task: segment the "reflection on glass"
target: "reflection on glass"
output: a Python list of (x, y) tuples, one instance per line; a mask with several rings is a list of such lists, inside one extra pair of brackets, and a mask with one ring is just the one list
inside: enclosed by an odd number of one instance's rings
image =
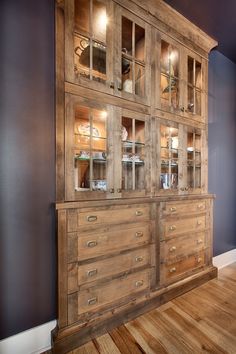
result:
[(135, 58), (140, 61), (144, 61), (144, 55), (145, 37), (145, 32), (144, 28), (140, 27), (139, 25), (135, 24)]
[(132, 61), (123, 57), (122, 62), (122, 87), (124, 91), (129, 93), (133, 93), (133, 84), (132, 75), (133, 71), (132, 68), (133, 64)]
[(145, 58), (145, 30), (141, 27), (127, 18), (123, 16), (122, 19), (122, 51), (121, 62), (122, 84), (122, 90), (126, 92), (140, 96), (145, 96), (145, 66), (144, 62)]
[(178, 88), (179, 84), (179, 53), (177, 49), (165, 41), (161, 40), (161, 94), (162, 102), (166, 105), (171, 106), (177, 108), (179, 104), (179, 92)]
[(194, 114), (201, 115), (201, 98), (202, 78), (202, 70), (201, 63), (200, 63), (193, 58), (192, 57), (188, 57), (188, 111)]
[(74, 151), (75, 161), (75, 190), (80, 191), (105, 191), (107, 186), (106, 181), (107, 138), (106, 131), (107, 112), (88, 108), (83, 106), (77, 106), (75, 112), (75, 123), (74, 127), (75, 145)]
[(94, 80), (105, 84), (107, 79), (106, 74), (106, 53), (107, 49), (106, 44), (106, 33), (107, 21), (106, 6), (101, 2), (97, 0), (75, 0), (75, 22), (74, 45), (74, 68), (76, 77), (82, 77), (90, 80)]
[(79, 32), (84, 31), (88, 33), (90, 32), (90, 1), (86, 0), (75, 0), (74, 4), (75, 8), (74, 7), (75, 15), (75, 30)]
[(100, 41), (104, 43), (106, 42), (106, 29), (108, 18), (107, 20), (106, 8), (105, 4), (96, 0), (93, 0), (93, 18), (92, 16), (93, 22), (92, 20), (93, 34), (95, 39)]
[(201, 186), (201, 134), (194, 131), (189, 131), (187, 135), (187, 184), (189, 188), (200, 188)]
[(142, 65), (136, 64), (135, 65), (135, 94), (139, 95), (140, 96), (144, 96), (144, 67)]
[(160, 187), (162, 189), (178, 189), (178, 164), (179, 148), (178, 129), (173, 127), (168, 127), (161, 124), (161, 164)]
[(122, 190), (141, 190), (145, 188), (145, 122), (140, 120), (122, 117)]

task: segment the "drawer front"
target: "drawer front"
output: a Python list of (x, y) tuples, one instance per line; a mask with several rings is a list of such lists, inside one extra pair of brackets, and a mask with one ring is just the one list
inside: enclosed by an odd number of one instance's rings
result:
[(164, 266), (165, 278), (167, 281), (180, 275), (192, 270), (194, 270), (204, 265), (205, 263), (205, 255), (204, 251), (202, 251), (197, 254), (189, 257), (180, 261), (170, 264), (165, 264)]
[[(144, 223), (142, 224), (136, 224), (131, 228), (127, 229), (127, 225), (124, 225), (119, 228), (119, 230), (106, 232), (99, 234), (80, 234), (78, 238), (78, 260), (83, 260), (100, 256), (108, 253), (109, 252), (113, 252), (130, 248), (149, 242), (150, 238), (150, 227), (148, 223)], [(112, 230), (112, 228), (109, 229)]]
[(204, 216), (197, 216), (190, 218), (184, 218), (180, 220), (172, 220), (164, 221), (162, 222), (163, 228), (163, 236), (166, 237), (170, 237), (178, 235), (184, 233), (188, 232), (201, 231), (206, 229), (206, 215), (202, 215)]
[(78, 283), (79, 285), (110, 276), (124, 272), (143, 266), (147, 266), (150, 262), (150, 248), (145, 248), (143, 249), (136, 250), (128, 253), (88, 264), (80, 265), (78, 268)]
[(189, 214), (202, 212), (206, 211), (207, 207), (206, 201), (204, 200), (201, 200), (197, 201), (189, 201), (184, 203), (182, 202), (165, 202), (162, 211), (162, 216), (179, 215), (184, 215)]
[(164, 254), (162, 255), (163, 259), (163, 261), (166, 260), (172, 259), (178, 257), (185, 256), (191, 253), (200, 251), (201, 250), (205, 247), (205, 232), (201, 232), (189, 236), (189, 235), (181, 237), (174, 238), (164, 241)]
[(131, 207), (123, 206), (118, 208), (103, 210), (98, 210), (82, 212), (78, 212), (78, 226), (98, 225), (101, 224), (115, 224), (131, 222), (135, 222), (146, 221), (150, 219), (150, 205), (136, 205)]
[(132, 274), (124, 278), (119, 278), (99, 287), (93, 288), (79, 292), (78, 297), (78, 315), (98, 308), (106, 305), (120, 299), (120, 298), (131, 295), (138, 292), (150, 288), (150, 271), (146, 270), (138, 273)]

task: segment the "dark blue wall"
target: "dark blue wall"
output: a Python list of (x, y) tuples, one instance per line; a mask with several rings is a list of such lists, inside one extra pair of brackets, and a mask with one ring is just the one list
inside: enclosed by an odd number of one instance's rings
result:
[(55, 154), (54, 121), (54, 0), (0, 0), (0, 139), (0, 339), (46, 322), (56, 317), (55, 294), (56, 273), (55, 252), (55, 226), (53, 206), (55, 199)]
[(214, 213), (214, 254), (215, 256), (230, 250), (236, 248), (236, 148), (236, 65), (217, 51), (213, 51), (210, 55), (209, 70), (209, 191), (216, 194)]

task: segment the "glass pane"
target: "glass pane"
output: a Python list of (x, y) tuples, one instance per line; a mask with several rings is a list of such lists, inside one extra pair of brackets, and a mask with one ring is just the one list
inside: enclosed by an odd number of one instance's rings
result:
[(171, 50), (169, 54), (169, 74), (172, 76), (178, 77), (179, 75), (179, 54), (178, 50), (174, 47), (171, 47)]
[(135, 58), (141, 61), (143, 61), (145, 60), (144, 56), (145, 44), (145, 30), (141, 27), (139, 25), (135, 24)]
[(105, 111), (92, 110), (86, 107), (78, 106), (75, 111), (75, 123), (74, 127), (75, 141), (75, 188), (77, 191), (98, 190), (106, 191), (106, 161), (107, 153), (106, 126), (107, 112)]
[(132, 71), (132, 62), (129, 60), (125, 58), (122, 58), (122, 86), (124, 91), (127, 92), (131, 93), (133, 92), (133, 88)]
[(188, 57), (188, 83), (192, 85), (194, 85), (194, 59), (190, 57)]
[(179, 146), (178, 135), (178, 128), (168, 127), (161, 124), (161, 165), (160, 188), (163, 189), (176, 189), (178, 186), (178, 150)]
[(75, 142), (75, 148), (74, 152), (75, 156), (75, 190), (80, 191), (84, 191), (90, 189), (90, 150), (91, 143), (90, 134), (90, 112), (89, 108), (81, 106), (77, 106), (75, 110), (75, 122), (74, 126)]
[(86, 32), (88, 33), (90, 32), (89, 27), (90, 7), (90, 1), (86, 0), (75, 0), (74, 4), (75, 8), (75, 30), (79, 31), (80, 32), (81, 30)]
[(122, 117), (122, 189), (127, 190), (137, 190), (144, 189), (145, 181), (145, 167), (144, 163), (145, 159), (145, 143), (144, 145), (145, 137), (144, 138), (145, 130), (145, 122), (138, 120), (125, 117)]
[(195, 134), (195, 148), (196, 152), (202, 151), (201, 150), (201, 135), (197, 134)]
[(187, 171), (187, 186), (190, 188), (194, 188), (194, 168), (192, 164), (191, 163), (189, 164), (188, 162)]
[(202, 79), (201, 70), (201, 63), (200, 63), (196, 61), (195, 72), (195, 86), (200, 89), (201, 89), (201, 83)]
[(105, 82), (106, 80), (106, 47), (96, 42), (93, 42), (93, 65), (92, 63), (93, 71), (93, 80), (95, 80), (99, 82)]
[(170, 77), (167, 76), (163, 74), (161, 74), (161, 98), (167, 101), (167, 103), (169, 102), (170, 88), (169, 81), (170, 83)]
[(195, 171), (195, 188), (201, 188), (201, 168), (200, 166), (196, 166)]
[(89, 79), (90, 77), (90, 43), (88, 39), (84, 37), (75, 35), (74, 38), (74, 57), (75, 69), (75, 73), (77, 76), (81, 76)]
[(201, 91), (196, 90), (195, 93), (195, 112), (197, 115), (201, 115)]
[(166, 42), (162, 40), (161, 43), (161, 72), (167, 74), (169, 70), (169, 44)]
[(135, 94), (136, 94), (143, 97), (144, 95), (144, 74), (145, 70), (144, 67), (138, 64), (135, 64)]
[(188, 111), (192, 113), (194, 113), (194, 90), (193, 88), (188, 86)]
[(177, 108), (179, 104), (179, 80), (175, 79), (176, 78), (171, 78), (171, 105), (175, 108)]
[(132, 55), (132, 21), (131, 21), (125, 17), (122, 17), (122, 51), (127, 54)]
[(96, 0), (93, 0), (93, 17), (92, 15), (93, 23), (92, 21), (93, 32), (94, 38), (104, 43), (106, 43), (106, 34), (107, 20), (106, 7), (103, 3)]
[(135, 142), (140, 144), (144, 144), (145, 142), (145, 122), (140, 120), (135, 120)]

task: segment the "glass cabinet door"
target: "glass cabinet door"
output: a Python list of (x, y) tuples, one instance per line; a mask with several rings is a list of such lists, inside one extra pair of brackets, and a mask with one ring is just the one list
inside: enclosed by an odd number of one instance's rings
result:
[(112, 25), (112, 15), (109, 6), (110, 6), (106, 0), (80, 0), (66, 1), (66, 39), (65, 43), (66, 49), (66, 80), (75, 83), (85, 85), (92, 88), (99, 88), (104, 91), (110, 91), (110, 81), (112, 81), (112, 61), (110, 60), (111, 44), (109, 33), (109, 29)]
[(197, 131), (189, 129), (188, 128), (187, 137), (187, 185), (186, 190), (199, 189), (201, 188), (201, 160), (202, 162), (201, 149), (202, 143), (201, 137), (201, 133)]
[(121, 166), (120, 175), (117, 180), (117, 187), (123, 197), (136, 196), (143, 196), (148, 193), (150, 178), (149, 179), (150, 168), (147, 166), (150, 166), (149, 146), (146, 142), (149, 140), (150, 128), (149, 130), (150, 118), (141, 114), (121, 109), (120, 112), (120, 126), (119, 143), (120, 149), (119, 158), (115, 161), (114, 171), (116, 175), (119, 170), (119, 165)]
[(150, 26), (139, 18), (126, 11), (117, 5), (116, 9), (117, 31), (117, 50), (115, 75), (116, 83), (116, 93), (122, 97), (143, 103), (149, 103), (150, 69), (149, 58), (147, 54), (150, 42)]
[(108, 119), (111, 119), (111, 110), (105, 108), (95, 108), (94, 105), (89, 106), (79, 102), (74, 97), (66, 119), (66, 171), (68, 172), (66, 184), (67, 188), (67, 193), (68, 198), (80, 199), (89, 198), (104, 198), (108, 192), (113, 191), (112, 179), (108, 180), (108, 159), (111, 160), (108, 148), (108, 141), (112, 140), (112, 136), (108, 136)]
[(161, 103), (162, 109), (171, 109), (175, 110), (179, 108), (180, 104), (180, 73), (179, 69), (180, 55), (179, 51), (176, 46), (173, 45), (164, 40), (161, 40), (161, 59), (160, 64), (161, 70), (161, 80), (160, 85)]
[(205, 60), (196, 54), (187, 51), (185, 60), (186, 62), (186, 75), (185, 79), (186, 83), (185, 106), (185, 115), (190, 118), (203, 122), (205, 117), (206, 109), (205, 110), (206, 103), (205, 80), (206, 71), (205, 69), (206, 65)]
[(178, 190), (179, 176), (179, 130), (177, 127), (167, 126), (162, 124), (160, 127), (160, 156), (161, 160), (160, 167), (160, 187), (159, 185), (160, 190), (169, 190), (173, 192)]

